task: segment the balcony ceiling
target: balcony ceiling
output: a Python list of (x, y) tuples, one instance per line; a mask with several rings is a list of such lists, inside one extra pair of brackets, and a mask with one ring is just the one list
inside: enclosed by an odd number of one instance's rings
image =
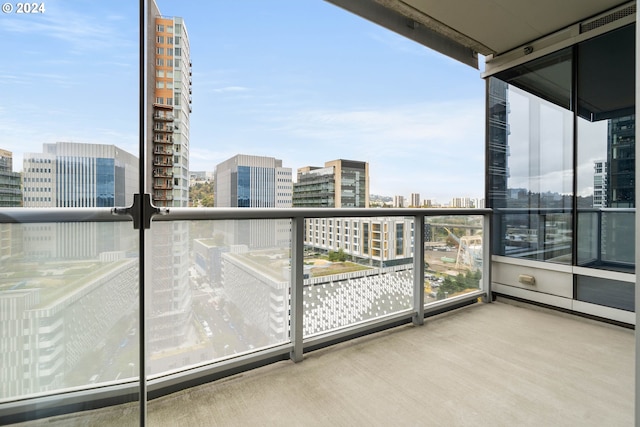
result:
[(477, 60), (473, 61), (476, 52), (485, 55), (499, 55), (628, 2), (617, 0), (415, 0), (326, 0), (354, 13), (408, 37), (416, 41), (470, 65), (477, 67)]

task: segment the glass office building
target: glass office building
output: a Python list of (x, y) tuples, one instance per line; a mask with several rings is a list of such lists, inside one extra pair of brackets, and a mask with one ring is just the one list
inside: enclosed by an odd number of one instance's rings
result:
[(44, 144), (42, 153), (26, 153), (23, 161), (24, 207), (106, 207), (125, 206), (132, 203), (138, 177), (138, 161), (137, 157), (114, 145), (67, 142), (59, 142), (52, 144)]

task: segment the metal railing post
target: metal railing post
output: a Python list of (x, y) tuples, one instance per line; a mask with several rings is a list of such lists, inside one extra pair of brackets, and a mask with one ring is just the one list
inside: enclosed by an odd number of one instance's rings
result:
[(490, 303), (492, 301), (491, 288), (491, 265), (492, 261), (491, 256), (491, 239), (492, 235), (491, 230), (492, 216), (486, 213), (483, 217), (483, 228), (482, 251), (482, 286), (483, 291), (485, 291), (485, 295), (484, 302)]
[(412, 321), (415, 326), (424, 325), (424, 240), (424, 225), (425, 217), (422, 215), (418, 215), (414, 217), (414, 290), (413, 307), (414, 313)]
[(597, 255), (596, 253), (597, 259), (596, 261), (599, 265), (602, 261), (602, 247), (603, 225), (603, 214), (602, 210), (598, 210), (596, 215), (597, 227)]
[(300, 362), (303, 358), (303, 302), (304, 260), (304, 229), (305, 219), (301, 216), (291, 218), (291, 229), (292, 233), (291, 244), (291, 283), (290, 287), (291, 291), (290, 308), (290, 336), (293, 346), (290, 357), (295, 362)]

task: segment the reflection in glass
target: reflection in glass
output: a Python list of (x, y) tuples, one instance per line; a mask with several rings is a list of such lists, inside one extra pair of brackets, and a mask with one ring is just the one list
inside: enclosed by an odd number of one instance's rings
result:
[(609, 279), (584, 276), (576, 276), (576, 299), (582, 301), (633, 312), (635, 309), (635, 283)]
[(635, 99), (633, 94), (635, 86), (634, 60), (635, 56), (635, 43), (634, 26), (628, 26), (582, 43), (578, 47), (579, 56), (578, 71), (578, 138), (577, 195), (578, 217), (578, 265), (630, 272), (634, 271), (635, 246), (633, 237), (635, 232)]
[(571, 263), (573, 182), (573, 115), (569, 109), (571, 94), (571, 51), (567, 49), (501, 73), (500, 78), (490, 78), (488, 86), (489, 106), (488, 112), (489, 132), (489, 194), (492, 207), (496, 209), (494, 225), (495, 249), (497, 254), (564, 263)]
[[(575, 265), (635, 273), (635, 51), (635, 25), (630, 25), (583, 42), (575, 46), (500, 73), (488, 81), (488, 148), (489, 200), (494, 210), (494, 250), (496, 254), (572, 264), (572, 253), (576, 254)], [(633, 290), (628, 284), (594, 277), (578, 277), (576, 299), (625, 310), (632, 310)], [(573, 165), (574, 144), (576, 165)]]

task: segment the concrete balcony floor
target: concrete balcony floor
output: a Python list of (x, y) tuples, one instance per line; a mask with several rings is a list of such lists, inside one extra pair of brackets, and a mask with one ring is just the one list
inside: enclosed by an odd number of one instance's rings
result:
[[(631, 426), (634, 422), (634, 334), (632, 330), (500, 299), (493, 304), (479, 304), (427, 319), (423, 327), (404, 326), (306, 354), (302, 363), (282, 362), (151, 401), (148, 408), (148, 426), (161, 426), (494, 426)], [(54, 426), (87, 425), (114, 426), (137, 425), (137, 405), (122, 406), (20, 424)]]

